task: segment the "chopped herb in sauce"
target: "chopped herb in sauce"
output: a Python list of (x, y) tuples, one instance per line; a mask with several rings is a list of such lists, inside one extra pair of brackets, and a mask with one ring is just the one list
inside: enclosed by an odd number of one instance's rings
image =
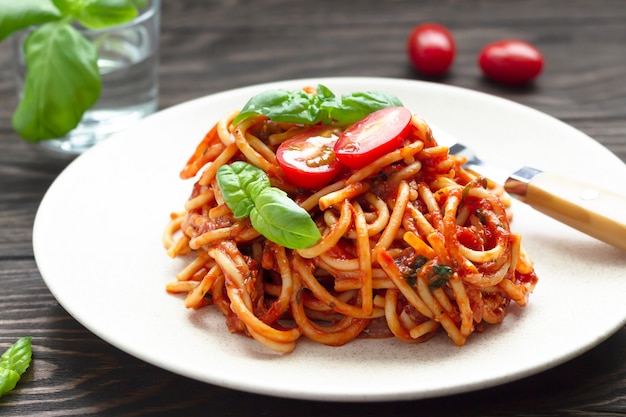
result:
[(440, 288), (448, 282), (449, 278), (453, 273), (453, 271), (451, 267), (444, 265), (440, 265), (438, 264), (433, 266), (432, 273), (429, 277), (429, 282), (428, 287), (432, 290)]

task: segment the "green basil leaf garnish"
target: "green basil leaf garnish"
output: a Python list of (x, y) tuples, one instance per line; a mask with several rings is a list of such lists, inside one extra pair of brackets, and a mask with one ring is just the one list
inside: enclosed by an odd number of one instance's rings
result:
[(227, 205), (233, 213), (235, 218), (243, 218), (248, 217), (255, 205), (254, 201), (262, 190), (271, 186), (269, 179), (264, 171), (252, 165), (242, 161), (236, 161), (231, 164), (222, 166), (218, 170), (216, 178), (219, 187), (223, 195)]
[(265, 116), (274, 121), (281, 122), (308, 124), (322, 123), (328, 125), (334, 122), (345, 124), (353, 123), (373, 112), (387, 107), (402, 106), (401, 101), (392, 94), (380, 92), (360, 92), (343, 95), (339, 98), (329, 89), (322, 85), (318, 85), (316, 94), (310, 94), (300, 90), (285, 90), (281, 89), (265, 91), (251, 98), (244, 106), (239, 114), (232, 122), (236, 124), (249, 117), (257, 115)]
[(288, 122), (308, 124), (312, 124), (317, 123), (319, 115), (319, 106), (316, 102), (320, 100), (313, 95), (300, 90), (291, 91), (279, 89), (281, 90), (272, 90), (261, 93), (251, 98), (238, 115), (233, 122), (235, 124), (242, 120), (255, 115), (264, 115), (277, 122)]
[(253, 227), (270, 241), (291, 249), (300, 249), (312, 246), (321, 238), (321, 234), (308, 212), (294, 202), (284, 191), (272, 186), (265, 172), (251, 164), (241, 161), (237, 161), (223, 166), (218, 169), (216, 179), (225, 201), (235, 218), (244, 218), (249, 216)]
[(283, 191), (274, 187), (270, 187), (263, 190), (255, 200), (255, 207), (250, 214), (250, 219), (253, 227), (271, 241), (288, 248), (295, 249), (303, 249), (314, 245), (321, 237), (319, 230), (307, 211), (298, 205)]
[(398, 98), (388, 93), (380, 92), (357, 92), (343, 95), (340, 100), (324, 100), (321, 104), (321, 109), (324, 114), (328, 114), (331, 119), (330, 121), (324, 121), (327, 125), (334, 119), (341, 123), (353, 123), (362, 119), (366, 116), (375, 111), (383, 108), (401, 106), (403, 105)]

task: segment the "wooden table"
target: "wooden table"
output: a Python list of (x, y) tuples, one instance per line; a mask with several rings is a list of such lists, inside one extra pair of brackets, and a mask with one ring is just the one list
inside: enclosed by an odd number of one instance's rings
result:
[[(622, 0), (484, 1), (425, 0), (367, 1), (318, 0), (314, 1), (269, 0), (253, 2), (179, 0), (165, 2), (162, 9), (160, 107), (165, 108), (197, 97), (240, 86), (292, 78), (324, 76), (374, 76), (422, 79), (409, 66), (405, 53), (405, 39), (413, 26), (424, 21), (437, 21), (449, 27), (457, 39), (458, 54), (450, 75), (432, 81), (478, 90), (517, 101), (557, 117), (590, 135), (626, 161), (626, 5)], [(249, 394), (200, 383), (144, 363), (99, 339), (66, 313), (46, 288), (34, 261), (31, 237), (34, 215), (45, 190), (69, 162), (63, 158), (42, 154), (26, 144), (12, 131), (10, 119), (16, 104), (10, 43), (0, 44), (0, 347), (4, 349), (21, 336), (33, 335), (35, 360), (14, 391), (0, 398), (1, 416), (121, 415), (300, 416), (338, 415), (380, 416), (446, 415), (471, 416), (625, 415), (626, 407), (626, 327), (590, 351), (551, 370), (506, 385), (451, 397), (393, 403), (358, 404), (299, 401)], [(544, 74), (532, 85), (522, 88), (506, 88), (483, 79), (475, 62), (482, 46), (497, 39), (521, 38), (536, 44), (547, 58)]]

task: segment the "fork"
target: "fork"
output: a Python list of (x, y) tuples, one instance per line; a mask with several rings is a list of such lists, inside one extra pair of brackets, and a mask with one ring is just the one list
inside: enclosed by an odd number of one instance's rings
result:
[(457, 142), (448, 144), (450, 153), (467, 157), (464, 167), (497, 183), (503, 185), (507, 192), (539, 211), (563, 223), (604, 242), (626, 251), (626, 195), (621, 194), (551, 172), (541, 170), (530, 167), (524, 167), (512, 172), (481, 160), (471, 148)]

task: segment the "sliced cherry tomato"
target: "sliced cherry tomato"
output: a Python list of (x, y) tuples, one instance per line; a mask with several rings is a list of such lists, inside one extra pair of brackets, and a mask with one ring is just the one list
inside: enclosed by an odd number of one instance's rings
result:
[(331, 128), (324, 126), (316, 126), (297, 134), (280, 145), (276, 152), (277, 161), (289, 182), (299, 187), (307, 189), (317, 189), (331, 182), (341, 169), (342, 165), (338, 160), (333, 149), (338, 137)]
[(407, 43), (407, 52), (412, 65), (421, 73), (428, 76), (436, 76), (441, 75), (447, 71), (453, 62), (455, 54), (455, 42), (450, 32), (443, 26), (433, 23), (426, 23), (415, 27), (410, 34)]
[(340, 162), (349, 167), (355, 169), (361, 168), (401, 146), (410, 131), (412, 114), (406, 107), (391, 107), (376, 111), (367, 116), (344, 131), (335, 144), (334, 150)]
[(520, 85), (528, 82), (535, 78), (541, 73), (544, 63), (544, 59), (540, 51), (532, 45), (523, 41), (517, 40), (502, 40), (486, 45), (479, 54), (479, 66), (485, 75), (498, 82), (509, 85)]

